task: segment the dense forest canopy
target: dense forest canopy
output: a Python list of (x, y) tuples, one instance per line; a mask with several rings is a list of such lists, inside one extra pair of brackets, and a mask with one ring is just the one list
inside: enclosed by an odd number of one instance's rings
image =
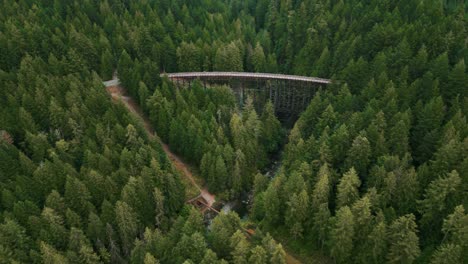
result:
[[(296, 253), (307, 258), (319, 251), (323, 261), (342, 263), (468, 263), (468, 130), (467, 17), (468, 4), (461, 1), (421, 0), (394, 1), (334, 0), (193, 0), (21, 1), (2, 0), (0, 22), (0, 263), (285, 263), (285, 250), (268, 233), (283, 241)], [(270, 103), (258, 112), (250, 98), (240, 107), (227, 86), (204, 89), (196, 82), (191, 89), (176, 89), (171, 82), (158, 76), (162, 72), (215, 70), (284, 73), (330, 78), (338, 81), (317, 93), (288, 134), (279, 172), (272, 178), (259, 173), (280, 149), (286, 134), (276, 117)], [(214, 219), (208, 230), (204, 225), (202, 215), (194, 208), (184, 204), (185, 192), (179, 175), (157, 141), (148, 137), (141, 123), (121, 104), (112, 102), (101, 82), (111, 78), (115, 70), (130, 96), (136, 100), (150, 120), (160, 138), (200, 172), (210, 190), (229, 200), (250, 192), (254, 196), (248, 217), (258, 225), (256, 235), (248, 240), (242, 230), (242, 221), (236, 213), (222, 214)]]

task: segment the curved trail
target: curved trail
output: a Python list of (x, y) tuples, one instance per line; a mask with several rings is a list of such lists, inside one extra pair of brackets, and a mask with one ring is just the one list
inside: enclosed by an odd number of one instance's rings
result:
[(201, 188), (196, 182), (191, 172), (186, 164), (175, 154), (170, 150), (168, 145), (161, 141), (159, 137), (155, 133), (147, 117), (143, 113), (134, 99), (126, 95), (126, 91), (122, 87), (118, 85), (118, 80), (115, 79), (110, 81), (104, 82), (107, 91), (111, 96), (115, 100), (120, 100), (125, 105), (127, 109), (135, 115), (135, 116), (143, 121), (144, 127), (148, 134), (150, 138), (156, 138), (160, 143), (164, 151), (171, 161), (177, 170), (190, 180), (195, 187), (200, 191), (200, 195), (205, 199), (210, 207), (214, 204), (215, 200), (215, 196), (208, 191), (207, 188)]
[[(144, 127), (148, 134), (150, 138), (156, 138), (162, 146), (164, 151), (171, 161), (177, 170), (188, 178), (196, 188), (200, 191), (200, 195), (206, 200), (210, 208), (215, 203), (215, 195), (211, 194), (205, 187), (201, 188), (196, 182), (188, 166), (175, 154), (170, 150), (168, 145), (161, 141), (159, 137), (155, 133), (148, 118), (144, 115), (139, 106), (134, 99), (126, 95), (126, 91), (119, 84), (118, 79), (114, 79), (109, 81), (104, 82), (107, 91), (111, 96), (114, 100), (122, 102), (130, 112), (131, 112), (138, 118), (143, 121)], [(286, 255), (286, 264), (301, 264), (301, 262), (287, 251), (285, 249)]]

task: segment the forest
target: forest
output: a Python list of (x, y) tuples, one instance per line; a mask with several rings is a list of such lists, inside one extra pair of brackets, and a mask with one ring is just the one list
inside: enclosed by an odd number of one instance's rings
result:
[[(292, 263), (287, 256), (292, 255), (303, 263), (468, 263), (468, 72), (465, 64), (468, 60), (468, 2), (451, 0), (399, 0), (395, 1), (337, 0), (152, 0), (12, 1), (2, 0), (0, 16), (0, 263), (74, 263), (275, 264)], [(271, 101), (259, 107), (252, 97), (240, 104), (228, 85), (205, 88), (195, 81), (190, 89), (181, 89), (159, 74), (191, 71), (226, 71), (283, 73), (332, 79), (333, 83), (318, 91), (291, 128), (279, 121)], [(108, 95), (102, 82), (111, 79), (116, 72), (129, 97), (133, 97), (149, 120), (159, 138), (196, 170), (210, 192), (223, 200), (240, 200), (249, 197), (248, 214), (221, 213), (207, 225), (202, 213), (186, 202), (187, 191), (181, 174), (172, 164), (158, 140), (148, 136), (141, 121)], [(273, 175), (265, 173), (275, 159), (280, 165)], [(245, 233), (246, 223), (256, 226), (255, 234), (250, 236)]]

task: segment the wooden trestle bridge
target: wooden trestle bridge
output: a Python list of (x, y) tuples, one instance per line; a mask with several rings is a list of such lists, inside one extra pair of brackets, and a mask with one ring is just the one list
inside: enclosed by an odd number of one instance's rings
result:
[(296, 116), (305, 109), (314, 95), (318, 90), (331, 83), (332, 80), (312, 77), (265, 73), (231, 72), (183, 72), (181, 73), (163, 73), (160, 77), (166, 77), (175, 83), (178, 87), (190, 87), (195, 80), (199, 80), (205, 88), (212, 85), (229, 85), (233, 90), (239, 101), (242, 104), (247, 96), (252, 96), (258, 107), (262, 107), (267, 100), (271, 100), (274, 106), (277, 115), (287, 117)]

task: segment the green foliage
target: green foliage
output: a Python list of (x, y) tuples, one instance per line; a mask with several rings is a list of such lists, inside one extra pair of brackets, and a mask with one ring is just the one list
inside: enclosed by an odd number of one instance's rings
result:
[(214, 70), (221, 71), (229, 71), (238, 72), (243, 70), (243, 57), (241, 51), (236, 42), (232, 42), (222, 46), (217, 49), (214, 61), (214, 67), (213, 65)]
[(420, 255), (419, 239), (416, 233), (417, 232), (417, 228), (414, 215), (410, 214), (401, 217), (392, 222), (388, 229), (388, 234), (389, 248), (387, 258), (390, 263), (411, 263)]
[(451, 173), (434, 181), (429, 185), (425, 194), (424, 195), (425, 199), (421, 200), (420, 202), (422, 217), (421, 222), (424, 228), (429, 228), (439, 227), (436, 229), (440, 229), (440, 226), (443, 216), (448, 214), (454, 208), (459, 187), (461, 180), (457, 171), (452, 171)]
[(354, 227), (355, 223), (354, 218), (349, 207), (345, 206), (338, 210), (336, 216), (332, 221), (335, 224), (331, 227), (330, 236), (330, 241), (331, 255), (336, 261), (340, 263), (344, 263), (348, 260), (351, 255), (353, 246), (353, 240), (355, 232)]
[[(467, 153), (466, 96), (467, 87), (466, 6), (460, 1), (255, 1), (185, 1), (175, 4), (168, 1), (20, 1), (4, 4), (0, 16), (0, 176), (1, 195), (0, 259), (24, 263), (184, 263), (227, 263), (235, 249), (224, 245), (239, 228), (238, 220), (215, 220), (214, 230), (205, 235), (199, 215), (184, 210), (184, 189), (159, 146), (142, 133), (143, 129), (121, 104), (112, 103), (101, 84), (101, 79), (110, 79), (116, 69), (122, 84), (148, 115), (159, 137), (186, 160), (198, 167), (212, 189), (238, 198), (255, 184), (251, 219), (258, 220), (262, 229), (282, 229), (285, 224), (297, 242), (331, 254), (337, 261), (372, 262), (466, 262), (466, 197)], [(272, 181), (254, 175), (265, 168), (269, 158), (279, 150), (283, 135), (271, 104), (267, 102), (261, 112), (248, 100), (241, 110), (229, 88), (211, 87), (205, 90), (197, 83), (190, 89), (178, 90), (166, 80), (161, 82), (159, 72), (212, 70), (279, 72), (338, 79), (334, 84), (320, 90), (291, 130), (281, 161), (282, 168)], [(241, 250), (245, 261), (261, 263), (284, 263), (283, 249), (253, 242)], [(353, 231), (339, 222), (353, 218)], [(186, 250), (192, 246), (200, 251), (195, 254)]]
[(358, 189), (361, 183), (353, 167), (348, 172), (344, 174), (340, 181), (340, 182), (337, 186), (337, 207), (339, 208), (343, 206), (349, 206), (355, 201), (359, 198), (359, 191)]

